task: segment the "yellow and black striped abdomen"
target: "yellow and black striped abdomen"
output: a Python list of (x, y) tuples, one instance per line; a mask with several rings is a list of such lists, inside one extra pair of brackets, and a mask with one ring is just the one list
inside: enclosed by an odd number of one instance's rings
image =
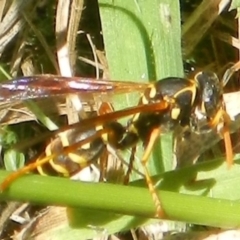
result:
[(38, 171), (43, 175), (51, 175), (55, 174), (64, 176), (68, 177), (79, 171), (98, 159), (106, 146), (101, 138), (97, 138), (89, 143), (88, 143), (77, 149), (66, 154), (62, 154), (64, 147), (70, 146), (91, 136), (95, 134), (96, 130), (92, 129), (82, 132), (77, 129), (72, 129), (66, 131), (59, 134), (59, 137), (55, 138), (46, 148), (45, 152), (47, 157), (53, 154), (57, 157), (55, 157), (49, 161), (49, 164), (42, 165), (38, 167)]

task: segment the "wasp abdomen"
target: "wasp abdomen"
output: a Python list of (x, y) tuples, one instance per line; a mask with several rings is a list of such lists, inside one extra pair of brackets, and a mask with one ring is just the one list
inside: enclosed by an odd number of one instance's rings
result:
[(96, 130), (92, 129), (82, 132), (78, 131), (78, 129), (72, 129), (61, 133), (58, 138), (54, 139), (46, 148), (46, 156), (51, 156), (54, 152), (55, 157), (49, 161), (49, 164), (39, 166), (38, 171), (42, 174), (47, 174), (51, 173), (56, 172), (64, 176), (70, 176), (79, 171), (98, 159), (105, 147), (105, 145), (102, 138), (97, 138), (91, 142), (84, 145), (74, 150), (64, 154), (64, 148), (70, 146), (91, 136), (95, 134)]

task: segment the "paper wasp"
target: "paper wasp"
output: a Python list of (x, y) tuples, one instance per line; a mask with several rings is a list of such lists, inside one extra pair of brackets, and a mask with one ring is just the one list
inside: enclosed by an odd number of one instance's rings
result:
[[(155, 142), (159, 135), (165, 132), (173, 131), (179, 126), (190, 126), (193, 131), (209, 131), (216, 130), (221, 125), (221, 130), (225, 140), (227, 162), (229, 166), (232, 164), (232, 151), (231, 142), (228, 129), (229, 118), (224, 108), (223, 98), (223, 84), (214, 72), (201, 72), (195, 75), (194, 79), (188, 79), (176, 77), (169, 77), (153, 83), (140, 84), (131, 82), (122, 82), (99, 80), (95, 80), (80, 78), (69, 78), (57, 76), (40, 76), (22, 77), (0, 85), (0, 99), (7, 101), (23, 100), (32, 98), (47, 97), (60, 94), (79, 93), (82, 98), (99, 94), (108, 94), (123, 93), (133, 91), (138, 91), (142, 92), (138, 105), (118, 111), (112, 112), (82, 120), (80, 123), (66, 126), (52, 133), (53, 136), (61, 136), (50, 142), (46, 149), (46, 156), (10, 175), (1, 185), (2, 190), (6, 189), (12, 181), (21, 175), (36, 168), (38, 168), (42, 174), (44, 170), (44, 164), (49, 163), (54, 170), (67, 176), (96, 160), (101, 154), (107, 144), (118, 150), (132, 149), (133, 154), (135, 152), (136, 146), (139, 141), (143, 142), (144, 148), (144, 153), (141, 160), (147, 184), (153, 198), (159, 218), (165, 216), (159, 198), (156, 192), (150, 175), (147, 168), (147, 163)], [(132, 116), (125, 127), (118, 122), (120, 118)], [(62, 140), (61, 134), (67, 134), (66, 141)]]

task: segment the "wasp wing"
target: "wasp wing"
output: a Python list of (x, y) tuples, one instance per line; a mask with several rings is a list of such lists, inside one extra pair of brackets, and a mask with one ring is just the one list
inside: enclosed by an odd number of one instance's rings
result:
[(67, 77), (48, 75), (42, 75), (36, 76), (23, 77), (6, 82), (0, 84), (0, 101), (11, 102), (32, 99), (50, 97), (62, 95), (67, 94), (78, 94), (85, 99), (91, 97), (95, 94), (108, 94), (110, 95), (124, 93), (135, 91), (144, 91), (149, 84), (147, 83), (140, 83), (120, 81), (112, 81), (101, 79), (96, 79), (76, 77)]

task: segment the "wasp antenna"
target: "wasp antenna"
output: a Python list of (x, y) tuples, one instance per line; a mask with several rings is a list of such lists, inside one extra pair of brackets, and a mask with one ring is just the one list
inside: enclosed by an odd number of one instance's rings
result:
[(239, 61), (231, 67), (226, 70), (223, 76), (222, 81), (223, 87), (226, 86), (232, 76), (235, 72), (239, 71), (240, 67), (240, 61)]

